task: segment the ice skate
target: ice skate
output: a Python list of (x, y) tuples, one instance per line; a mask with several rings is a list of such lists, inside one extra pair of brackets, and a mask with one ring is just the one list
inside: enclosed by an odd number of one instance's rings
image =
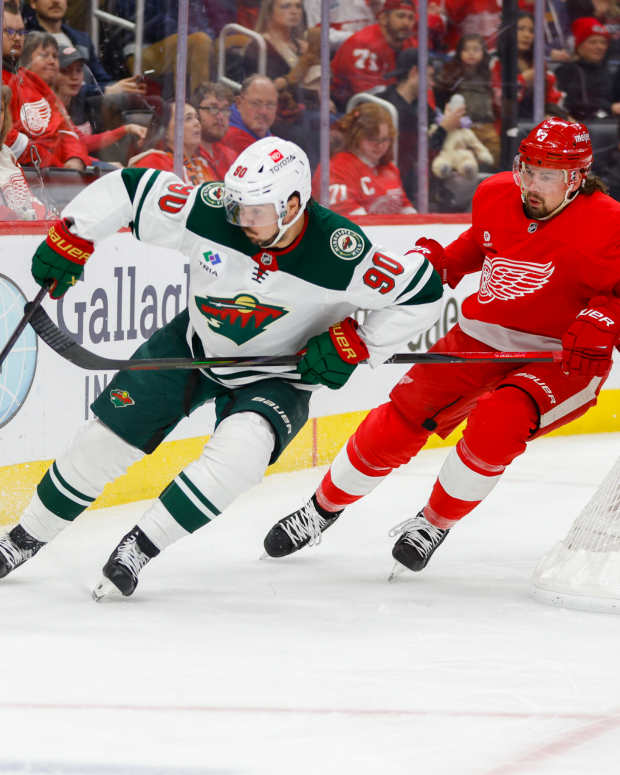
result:
[(6, 577), (9, 573), (35, 555), (46, 543), (39, 541), (25, 531), (22, 526), (18, 524), (9, 533), (5, 534), (0, 537), (0, 578)]
[(139, 527), (135, 526), (129, 533), (124, 536), (107, 561), (103, 568), (103, 577), (92, 592), (93, 599), (98, 601), (112, 594), (119, 592), (124, 596), (129, 596), (134, 592), (138, 582), (138, 576), (142, 568), (160, 551), (143, 532)]
[(327, 518), (318, 512), (313, 497), (304, 506), (282, 519), (273, 526), (264, 539), (264, 546), (266, 554), (271, 557), (284, 557), (298, 550), (307, 545), (316, 545), (320, 543), (323, 532), (335, 522), (343, 511), (333, 512), (333, 516)]
[[(414, 517), (400, 523), (390, 530), (389, 536), (400, 535), (392, 550), (392, 555), (397, 562), (409, 569), (416, 572), (424, 569), (428, 563), (432, 555), (437, 548), (445, 539), (450, 530), (443, 530), (434, 526), (426, 519), (422, 511)], [(396, 566), (389, 578), (390, 582), (400, 575), (401, 569)]]

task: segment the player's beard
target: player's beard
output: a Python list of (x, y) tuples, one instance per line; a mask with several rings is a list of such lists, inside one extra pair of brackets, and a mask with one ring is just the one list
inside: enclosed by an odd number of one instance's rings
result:
[(537, 204), (533, 205), (531, 204), (530, 199), (531, 195), (529, 193), (525, 195), (524, 208), (528, 217), (535, 218), (542, 218), (549, 214), (552, 211), (547, 207), (543, 198), (539, 196), (535, 197)]
[(254, 243), (260, 248), (265, 248), (271, 245), (271, 244), (276, 238), (280, 230), (276, 228), (276, 229), (271, 236), (265, 239), (258, 239), (254, 234), (253, 230), (249, 229), (243, 229), (246, 236), (250, 241)]

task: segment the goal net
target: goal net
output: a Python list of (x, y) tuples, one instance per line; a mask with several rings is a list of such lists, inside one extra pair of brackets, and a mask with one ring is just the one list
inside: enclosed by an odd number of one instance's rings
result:
[(620, 613), (620, 457), (595, 493), (575, 520), (566, 537), (541, 559), (534, 573), (532, 581), (532, 593), (535, 598), (549, 604), (584, 610)]

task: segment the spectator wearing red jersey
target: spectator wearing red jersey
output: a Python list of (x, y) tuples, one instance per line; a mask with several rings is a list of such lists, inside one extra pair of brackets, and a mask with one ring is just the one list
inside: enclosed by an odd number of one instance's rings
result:
[(266, 76), (256, 74), (250, 76), (243, 81), (236, 103), (232, 106), (230, 118), (230, 126), (224, 137), (222, 142), (238, 155), (243, 150), (255, 141), (271, 134), (271, 128), (276, 118), (278, 103), (278, 94), (272, 80)]
[[(533, 106), (534, 56), (533, 52), (534, 40), (534, 16), (528, 12), (520, 12), (517, 17), (517, 53), (518, 71), (518, 118), (529, 120), (533, 120)], [(546, 105), (555, 104), (560, 104), (564, 95), (557, 87), (556, 76), (545, 68), (545, 101)], [(498, 111), (501, 104), (502, 82), (501, 60), (496, 59), (492, 66), (492, 79), (496, 106)]]
[[(344, 139), (344, 150), (335, 154), (330, 161), (330, 195), (329, 206), (333, 211), (349, 217), (367, 214), (400, 214), (416, 212), (404, 190), (399, 170), (393, 162), (393, 148), (396, 132), (389, 112), (381, 106), (374, 103), (363, 103), (344, 116), (339, 123)], [(313, 178), (313, 194), (318, 198), (321, 174), (319, 165)]]
[(40, 201), (33, 196), (24, 177), (21, 167), (17, 162), (14, 155), (4, 142), (11, 128), (12, 121), (11, 117), (10, 106), (12, 95), (10, 88), (3, 84), (1, 88), (0, 109), (0, 220), (26, 220), (43, 219), (46, 215), (45, 208)]
[(18, 72), (10, 77), (9, 84), (13, 93), (11, 107), (14, 127), (7, 139), (7, 143), (21, 164), (33, 164), (33, 156), (42, 167), (59, 166), (81, 170), (89, 163), (89, 156), (65, 110), (52, 88), (58, 75), (58, 46), (54, 37), (47, 33), (29, 32), (26, 38)]
[(559, 88), (566, 93), (564, 105), (571, 115), (580, 120), (602, 119), (620, 115), (620, 102), (613, 102), (612, 81), (606, 60), (610, 37), (607, 27), (594, 17), (582, 17), (575, 20), (572, 27), (577, 57), (577, 61), (561, 65), (556, 71), (556, 75)]
[(198, 112), (198, 116), (201, 126), (201, 141), (199, 153), (206, 161), (213, 173), (214, 179), (223, 180), (226, 172), (236, 157), (236, 153), (221, 141), (228, 131), (233, 100), (233, 91), (223, 83), (207, 83), (200, 86), (192, 96), (191, 103)]
[(353, 94), (366, 91), (376, 91), (394, 82), (393, 78), (388, 78), (387, 74), (396, 68), (396, 59), (400, 50), (416, 46), (414, 31), (416, 19), (414, 0), (387, 0), (378, 16), (378, 23), (366, 27), (350, 36), (339, 48), (331, 63), (333, 80), (332, 87), (332, 96), (339, 108), (344, 109), (347, 101)]
[[(131, 158), (128, 163), (128, 167), (153, 168), (168, 171), (174, 171), (174, 136), (175, 128), (174, 123), (175, 107), (174, 103), (166, 103), (163, 112), (161, 126), (153, 131), (151, 138), (153, 147)], [(197, 112), (192, 105), (186, 103), (184, 115), (183, 156), (183, 180), (187, 183), (194, 185), (214, 180), (214, 176), (206, 161), (200, 154), (201, 128)]]

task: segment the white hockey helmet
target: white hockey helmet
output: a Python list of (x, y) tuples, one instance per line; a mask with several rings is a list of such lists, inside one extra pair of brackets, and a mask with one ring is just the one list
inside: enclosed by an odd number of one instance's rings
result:
[[(280, 240), (283, 235), (303, 214), (311, 195), (311, 175), (309, 161), (304, 151), (294, 143), (274, 136), (270, 136), (257, 141), (244, 150), (234, 161), (225, 175), (224, 184), (224, 206), (227, 219), (230, 223), (244, 227), (244, 211), (254, 207), (254, 214), (260, 205), (270, 204), (274, 206), (278, 231), (274, 239), (266, 247), (271, 247)], [(282, 224), (287, 212), (288, 199), (295, 193), (299, 196), (300, 203), (299, 212), (288, 224)], [(274, 215), (270, 208), (264, 208), (269, 223), (273, 222)], [(261, 225), (255, 220), (254, 225)]]

